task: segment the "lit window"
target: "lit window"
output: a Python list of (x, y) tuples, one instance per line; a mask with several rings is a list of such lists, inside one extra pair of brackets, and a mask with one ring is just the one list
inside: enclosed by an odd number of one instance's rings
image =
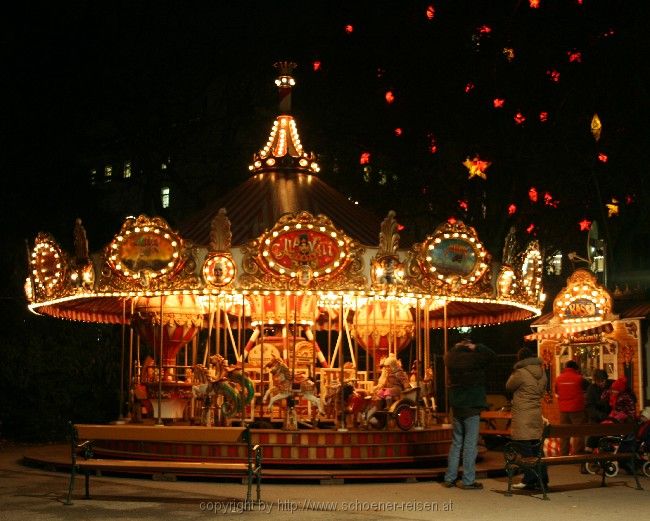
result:
[(130, 178), (132, 173), (131, 164), (131, 162), (129, 161), (125, 161), (124, 165), (123, 176), (126, 180), (126, 178)]
[(96, 183), (97, 171), (96, 169), (91, 169), (90, 172), (90, 182), (93, 186)]
[(561, 275), (562, 269), (562, 252), (560, 251), (554, 254), (551, 259), (549, 273), (556, 275)]
[(170, 188), (168, 187), (163, 187), (161, 190), (161, 197), (162, 207), (167, 209), (170, 205)]
[(112, 177), (112, 166), (110, 165), (106, 165), (104, 169), (104, 174), (105, 182), (110, 182)]

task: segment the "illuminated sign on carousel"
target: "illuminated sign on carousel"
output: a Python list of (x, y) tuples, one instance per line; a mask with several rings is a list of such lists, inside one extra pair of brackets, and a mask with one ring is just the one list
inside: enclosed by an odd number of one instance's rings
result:
[[(30, 261), (31, 269), (31, 283), (29, 286), (33, 293), (49, 296), (53, 295), (60, 289), (63, 284), (66, 264), (64, 255), (59, 246), (49, 234), (41, 233), (36, 237), (35, 246), (32, 252)], [(34, 287), (30, 287), (32, 283)]]
[(421, 244), (415, 245), (410, 253), (410, 258), (407, 262), (407, 274), (409, 278), (423, 278), (422, 284), (428, 288), (437, 287), (446, 292), (462, 292), (463, 288), (478, 287), (480, 282), (488, 270), (490, 257), (480, 241), (474, 228), (470, 227), (459, 221), (448, 222), (442, 224)]
[(166, 222), (160, 218), (149, 218), (144, 215), (137, 218), (129, 218), (124, 222), (120, 231), (109, 245), (107, 252), (107, 264), (116, 272), (126, 278), (141, 281), (141, 285), (148, 285), (148, 281), (175, 272), (180, 264), (181, 238), (170, 230)]
[(261, 270), (267, 279), (285, 283), (290, 287), (311, 288), (333, 280), (344, 273), (361, 251), (354, 241), (343, 232), (336, 229), (329, 219), (322, 215), (314, 217), (307, 211), (281, 217), (273, 228), (264, 234), (257, 240), (250, 243), (244, 248), (248, 261), (244, 260), (244, 270), (252, 275)]

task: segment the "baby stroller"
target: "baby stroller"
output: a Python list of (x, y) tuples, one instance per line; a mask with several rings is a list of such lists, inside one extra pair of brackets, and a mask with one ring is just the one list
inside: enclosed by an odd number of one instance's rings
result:
[[(637, 470), (641, 470), (646, 477), (650, 477), (650, 407), (646, 407), (637, 420), (637, 426), (636, 433), (628, 436), (616, 436), (603, 438), (599, 444), (598, 451), (615, 452), (634, 452), (636, 456), (635, 466)], [(619, 461), (608, 462), (604, 473), (609, 477), (617, 476), (620, 469)], [(586, 464), (586, 470), (591, 474), (595, 474), (600, 473), (601, 467), (599, 462), (591, 462)], [(624, 467), (627, 472), (631, 474), (633, 469)]]

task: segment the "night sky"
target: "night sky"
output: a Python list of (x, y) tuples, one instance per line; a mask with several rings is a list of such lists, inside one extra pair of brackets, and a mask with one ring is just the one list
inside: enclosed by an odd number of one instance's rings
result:
[[(585, 255), (589, 223), (596, 221), (609, 250), (610, 290), (624, 273), (649, 273), (650, 131), (648, 2), (643, 0), (420, 0), (323, 2), (305, 1), (252, 2), (52, 2), (42, 5), (16, 3), (2, 15), (2, 147), (0, 157), (3, 183), (0, 304), (3, 326), (0, 394), (21, 399), (0, 401), (3, 434), (23, 439), (63, 439), (69, 418), (99, 423), (114, 418), (118, 409), (120, 331), (113, 327), (70, 323), (28, 313), (23, 292), (27, 249), (39, 231), (48, 231), (70, 252), (75, 217), (84, 219), (92, 252), (101, 250), (119, 229), (126, 215), (153, 214), (159, 204), (161, 162), (169, 162), (166, 174), (175, 186), (171, 209), (165, 216), (173, 226), (247, 178), (251, 155), (264, 144), (278, 109), (273, 63), (284, 59), (296, 62), (293, 109), (304, 148), (319, 154), (323, 180), (380, 215), (396, 209), (404, 248), (452, 216), (473, 226), (498, 261), (506, 232), (515, 225), (521, 245), (538, 238), (547, 258), (560, 250)], [(90, 185), (89, 170), (129, 160), (138, 165), (132, 183)], [(489, 343), (501, 352), (516, 350), (528, 325), (519, 323), (497, 330)], [(549, 304), (569, 273), (544, 279)], [(596, 113), (602, 122), (598, 140), (590, 127)], [(472, 176), (465, 165), (490, 165)]]
[[(290, 59), (298, 64), (293, 106), (304, 146), (320, 154), (324, 180), (382, 215), (390, 208), (397, 210), (407, 238), (417, 240), (451, 215), (474, 225), (492, 250), (498, 252), (509, 226), (516, 225), (522, 239), (539, 238), (548, 255), (556, 249), (584, 251), (586, 234), (578, 222), (596, 220), (614, 248), (631, 248), (648, 229), (648, 115), (648, 49), (643, 2), (591, 0), (535, 1), (448, 0), (444, 1), (263, 2), (212, 2), (190, 8), (175, 2), (108, 2), (68, 2), (34, 9), (21, 6), (4, 20), (5, 88), (3, 179), (8, 187), (3, 219), (7, 226), (4, 269), (19, 280), (25, 242), (47, 229), (67, 247), (75, 216), (86, 221), (92, 249), (97, 251), (122, 223), (111, 214), (103, 214), (86, 179), (89, 168), (116, 153), (194, 162), (194, 174), (176, 179), (196, 201), (196, 208), (246, 178), (250, 155), (264, 143), (277, 109), (273, 62)], [(475, 159), (490, 162), (484, 178), (470, 175), (463, 162)], [(595, 113), (601, 118), (602, 130), (598, 142), (589, 128)], [(614, 198), (619, 215), (607, 215)], [(531, 186), (538, 192), (537, 202), (528, 196)]]

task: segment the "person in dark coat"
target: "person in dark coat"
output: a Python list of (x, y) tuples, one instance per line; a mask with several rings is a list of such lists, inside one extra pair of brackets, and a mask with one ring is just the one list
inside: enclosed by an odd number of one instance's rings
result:
[(464, 489), (482, 489), (483, 485), (475, 481), (475, 462), (478, 450), (478, 442), (480, 419), (480, 411), (487, 409), (486, 396), (486, 368), (495, 357), (495, 352), (483, 345), (475, 343), (470, 338), (465, 338), (451, 349), (445, 357), (445, 364), (449, 377), (448, 396), (453, 415), (453, 423), (452, 442), (448, 457), (448, 465), (443, 484), (447, 487), (456, 486), (461, 450), (463, 455), (463, 476), (457, 487)]
[[(530, 348), (524, 347), (518, 351), (517, 357), (518, 361), (514, 366), (513, 372), (506, 382), (506, 390), (513, 395), (511, 413), (512, 411), (511, 436), (513, 441), (517, 441), (523, 454), (531, 456), (543, 449), (538, 445), (543, 434), (544, 422), (542, 411), (541, 402), (546, 390), (547, 379), (542, 360), (534, 355)], [(526, 469), (521, 482), (512, 486), (516, 489), (535, 489), (538, 485), (538, 479), (533, 471)], [(548, 484), (548, 475), (546, 467), (543, 467), (540, 478), (546, 487)]]
[[(585, 402), (585, 408), (588, 423), (599, 424), (608, 417), (611, 409), (607, 395), (605, 393), (611, 387), (612, 381), (608, 379), (608, 375), (606, 371), (602, 369), (597, 369), (593, 371), (592, 381), (587, 388)], [(586, 441), (586, 451), (591, 452), (598, 446), (599, 436), (589, 436)]]

